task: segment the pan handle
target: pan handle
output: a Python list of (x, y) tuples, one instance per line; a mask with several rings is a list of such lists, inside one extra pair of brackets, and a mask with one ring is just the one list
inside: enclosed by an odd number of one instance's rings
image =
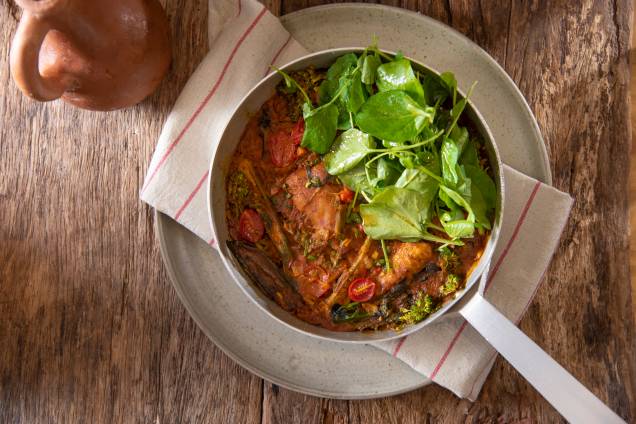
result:
[(483, 297), (479, 294), (475, 294), (471, 300), (460, 310), (460, 314), (526, 379), (567, 421), (574, 423), (624, 423), (624, 420), (611, 410), (503, 315)]

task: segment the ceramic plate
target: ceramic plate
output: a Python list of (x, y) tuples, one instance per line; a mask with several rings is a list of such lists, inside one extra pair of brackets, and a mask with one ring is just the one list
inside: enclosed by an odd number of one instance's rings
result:
[[(167, 216), (156, 213), (156, 226), (162, 254), (170, 277), (181, 300), (199, 326), (216, 345), (237, 362), (254, 373), (277, 384), (297, 391), (324, 397), (356, 399), (388, 396), (412, 390), (429, 383), (427, 379), (391, 356), (370, 346), (362, 345), (348, 345), (316, 339), (297, 332), (268, 317), (234, 284), (215, 250)], [(480, 48), (462, 35), (440, 23), (417, 13), (378, 5), (340, 4), (307, 9), (284, 16), (281, 20), (293, 36), (310, 51), (351, 45), (366, 46), (375, 33), (383, 49), (398, 50), (434, 68), (454, 72), (461, 88), (466, 88), (475, 80), (480, 82), (472, 100), (490, 126), (504, 162), (550, 185), (551, 179), (547, 154), (536, 122), (522, 95), (500, 66)], [(360, 367), (360, 358), (364, 358), (364, 367)]]

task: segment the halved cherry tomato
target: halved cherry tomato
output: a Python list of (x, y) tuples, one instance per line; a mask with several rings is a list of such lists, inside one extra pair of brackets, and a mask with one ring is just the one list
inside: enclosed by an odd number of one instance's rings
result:
[(376, 284), (374, 281), (368, 278), (358, 278), (351, 283), (348, 289), (348, 296), (352, 301), (359, 302), (364, 302), (370, 300), (374, 296)]
[(354, 196), (354, 192), (347, 188), (348, 187), (343, 187), (343, 188), (339, 193), (339, 198), (342, 203), (349, 203), (353, 200)]
[(247, 208), (242, 213), (239, 219), (239, 233), (241, 238), (252, 243), (256, 243), (263, 238), (265, 229), (263, 221), (260, 215), (253, 209)]
[(291, 134), (291, 138), (294, 144), (299, 146), (301, 142), (303, 137), (305, 128), (304, 119), (301, 117), (298, 121), (293, 129), (292, 128)]

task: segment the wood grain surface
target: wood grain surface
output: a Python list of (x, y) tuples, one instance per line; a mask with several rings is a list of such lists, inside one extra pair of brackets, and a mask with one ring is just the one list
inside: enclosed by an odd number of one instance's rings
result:
[[(169, 74), (154, 95), (136, 107), (109, 113), (86, 112), (59, 102), (40, 104), (24, 98), (9, 78), (8, 50), (20, 13), (11, 0), (0, 0), (1, 61), (0, 66), (0, 337), (0, 423), (111, 422), (171, 423), (176, 422), (297, 423), (554, 422), (562, 419), (505, 361), (498, 359), (476, 403), (460, 400), (441, 387), (432, 386), (396, 397), (365, 401), (335, 401), (301, 395), (262, 381), (229, 360), (198, 329), (179, 302), (162, 265), (149, 208), (139, 201), (138, 193), (161, 126), (185, 82), (207, 52), (207, 0), (163, 0), (171, 23), (175, 56)], [(458, 29), (487, 50), (516, 81), (537, 117), (550, 153), (555, 186), (572, 194), (576, 201), (560, 246), (539, 292), (520, 328), (627, 421), (636, 421), (636, 347), (629, 273), (628, 188), (630, 140), (628, 59), (632, 6), (628, 0), (534, 1), (435, 0), (430, 2), (408, 0), (385, 3), (420, 11)], [(274, 14), (284, 14), (322, 2), (273, 0), (265, 3)]]

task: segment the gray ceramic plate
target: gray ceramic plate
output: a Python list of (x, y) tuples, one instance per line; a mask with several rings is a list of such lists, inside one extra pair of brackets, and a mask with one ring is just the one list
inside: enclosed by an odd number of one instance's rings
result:
[[(156, 224), (163, 257), (169, 274), (180, 298), (196, 322), (211, 340), (238, 363), (261, 377), (288, 388), (313, 395), (337, 398), (368, 398), (394, 395), (421, 387), (430, 381), (385, 353), (367, 345), (348, 345), (316, 339), (294, 331), (267, 316), (232, 282), (217, 253), (197, 237), (163, 214), (156, 213)], [(504, 162), (546, 183), (551, 183), (548, 158), (538, 127), (522, 95), (498, 64), (481, 49), (462, 35), (430, 18), (404, 10), (375, 5), (340, 4), (307, 9), (283, 17), (282, 22), (295, 38), (310, 51), (353, 45), (367, 45), (374, 33), (379, 39), (381, 47), (388, 50), (402, 50), (405, 54), (437, 69), (454, 71), (461, 87), (468, 87), (475, 79), (480, 82), (472, 100), (490, 126)], [(364, 367), (360, 366), (360, 358), (364, 358)]]

